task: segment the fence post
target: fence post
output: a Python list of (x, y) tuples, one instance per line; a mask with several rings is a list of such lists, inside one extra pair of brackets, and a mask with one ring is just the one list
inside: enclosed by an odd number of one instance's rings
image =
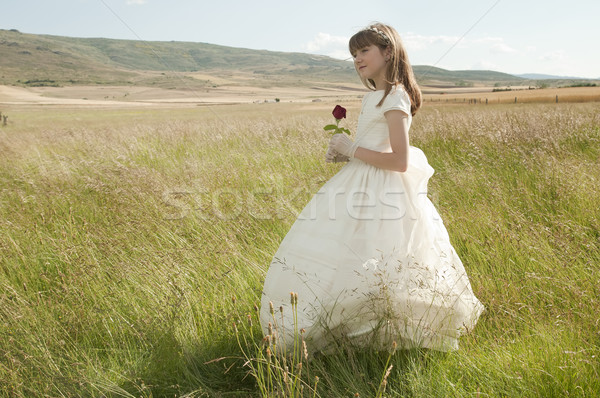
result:
[(517, 103), (517, 97), (515, 97), (514, 103)]
[(556, 103), (558, 103), (558, 95), (556, 95)]

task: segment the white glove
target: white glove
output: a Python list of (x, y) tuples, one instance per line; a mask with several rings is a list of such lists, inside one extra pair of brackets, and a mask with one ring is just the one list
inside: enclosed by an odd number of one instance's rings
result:
[(338, 133), (333, 135), (329, 143), (329, 147), (341, 155), (348, 156), (349, 158), (353, 158), (355, 152), (358, 147), (355, 142), (350, 139), (346, 134)]
[(344, 155), (339, 154), (338, 152), (329, 147), (325, 155), (325, 161), (328, 163), (349, 162), (349, 157)]

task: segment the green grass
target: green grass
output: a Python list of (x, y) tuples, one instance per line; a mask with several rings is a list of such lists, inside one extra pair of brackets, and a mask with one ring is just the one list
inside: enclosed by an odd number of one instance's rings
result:
[[(175, 396), (243, 397), (260, 395), (237, 341), (233, 322), (243, 323), (259, 301), (263, 278), (275, 250), (306, 201), (341, 167), (322, 162), (328, 136), (320, 129), (331, 120), (330, 110), (314, 105), (271, 104), (171, 110), (11, 110), (11, 123), (0, 132), (0, 396), (119, 396), (152, 397)], [(418, 397), (517, 396), (537, 397), (592, 396), (599, 394), (600, 174), (600, 124), (594, 104), (531, 104), (478, 107), (425, 107), (414, 119), (410, 143), (423, 149), (436, 172), (429, 183), (430, 197), (440, 212), (477, 295), (487, 309), (473, 332), (461, 339), (461, 350), (448, 354), (426, 351), (398, 351), (392, 358), (386, 396)], [(317, 391), (320, 397), (374, 397), (386, 368), (387, 353), (345, 350), (310, 360), (310, 379), (319, 376)], [(260, 331), (256, 322), (240, 330), (247, 342), (246, 352), (259, 357)], [(349, 104), (348, 128), (355, 129), (358, 103)]]

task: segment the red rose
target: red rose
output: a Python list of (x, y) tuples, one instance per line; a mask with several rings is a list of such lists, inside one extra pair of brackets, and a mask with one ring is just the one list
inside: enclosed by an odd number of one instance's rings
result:
[(332, 113), (333, 115), (336, 120), (340, 120), (344, 118), (346, 118), (346, 109), (343, 107), (339, 105), (336, 105)]
[(339, 133), (344, 133), (350, 135), (350, 131), (346, 128), (340, 127), (339, 123), (341, 119), (346, 118), (346, 109), (340, 105), (336, 105), (332, 113), (336, 120), (335, 124), (329, 124), (324, 127), (324, 130), (329, 132), (331, 135)]

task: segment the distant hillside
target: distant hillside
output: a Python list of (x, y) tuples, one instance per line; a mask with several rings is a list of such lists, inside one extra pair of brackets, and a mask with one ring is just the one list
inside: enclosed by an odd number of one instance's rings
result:
[(454, 83), (460, 85), (463, 81), (465, 84), (469, 82), (490, 83), (519, 84), (524, 79), (508, 74), (494, 71), (484, 70), (471, 70), (451, 71), (435, 67), (418, 65), (416, 66), (412, 66), (418, 81), (436, 81)]
[(42, 85), (97, 84), (134, 84), (165, 83), (169, 78), (166, 72), (242, 72), (264, 78), (271, 75), (297, 79), (310, 77), (312, 81), (346, 82), (357, 77), (351, 63), (317, 55), (253, 50), (221, 46), (203, 43), (171, 42), (149, 42), (125, 40), (82, 38), (27, 34), (14, 31), (0, 30), (0, 65), (1, 71), (0, 84)]
[(515, 76), (521, 77), (525, 79), (544, 80), (557, 80), (559, 79), (564, 80), (566, 79), (571, 80), (589, 80), (586, 78), (579, 77), (565, 76), (561, 76), (542, 74), (530, 73), (526, 73), (528, 74), (520, 74)]
[[(242, 84), (261, 86), (296, 86), (311, 85), (317, 82), (338, 83), (360, 83), (352, 63), (323, 56), (300, 53), (289, 53), (228, 47), (204, 43), (180, 42), (152, 42), (95, 38), (79, 38), (21, 33), (15, 30), (0, 30), (0, 84), (31, 86), (53, 86), (99, 84), (104, 85), (149, 85), (168, 88), (215, 86), (210, 76), (217, 78), (225, 75)], [(435, 67), (416, 65), (414, 71), (420, 84), (459, 86), (466, 86), (478, 83), (511, 85), (526, 84), (524, 78), (493, 71), (450, 71)], [(200, 79), (195, 74), (202, 74), (206, 78)]]

